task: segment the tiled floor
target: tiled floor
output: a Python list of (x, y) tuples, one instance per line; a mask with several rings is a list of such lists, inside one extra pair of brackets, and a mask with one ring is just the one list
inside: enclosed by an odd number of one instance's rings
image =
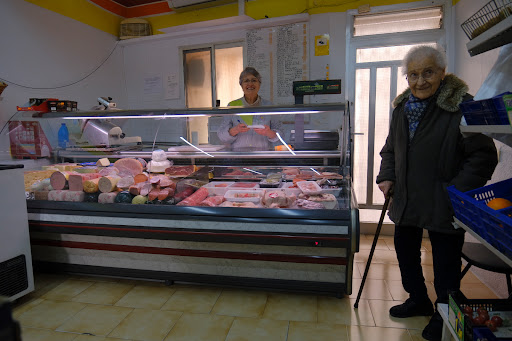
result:
[[(363, 235), (361, 239), (360, 252), (356, 253), (352, 295), (339, 299), (334, 297), (254, 290), (233, 289), (181, 284), (166, 286), (161, 283), (118, 279), (40, 274), (36, 274), (36, 291), (16, 302), (13, 309), (13, 315), (21, 324), (23, 341), (103, 341), (112, 340), (175, 341), (305, 341), (330, 340), (345, 341), (382, 340), (403, 341), (422, 340), (421, 331), (428, 321), (427, 317), (400, 319), (391, 318), (388, 312), (390, 307), (405, 300), (407, 296), (402, 287), (392, 237), (380, 235), (358, 310), (353, 308), (373, 239), (372, 235)], [(462, 290), (468, 297), (495, 298), (497, 297), (470, 272), (462, 280)], [(429, 241), (425, 238), (422, 251), (424, 272), (431, 299), (435, 300), (433, 282), (431, 251)]]

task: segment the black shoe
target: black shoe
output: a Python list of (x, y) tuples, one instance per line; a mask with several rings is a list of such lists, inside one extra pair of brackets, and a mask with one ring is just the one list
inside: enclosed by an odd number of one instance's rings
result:
[(417, 303), (410, 298), (402, 304), (392, 307), (389, 312), (392, 317), (400, 318), (404, 318), (416, 316), (431, 316), (434, 312), (433, 306), (429, 299), (421, 303)]
[(431, 318), (428, 324), (424, 329), (422, 333), (422, 337), (427, 340), (432, 341), (440, 341), (442, 337), (443, 322), (442, 318), (439, 313), (439, 312), (436, 311), (434, 315)]

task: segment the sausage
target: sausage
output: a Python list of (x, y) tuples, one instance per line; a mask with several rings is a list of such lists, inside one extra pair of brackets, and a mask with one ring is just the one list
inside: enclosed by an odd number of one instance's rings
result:
[(69, 190), (74, 191), (83, 191), (83, 183), (84, 181), (93, 179), (101, 177), (102, 176), (98, 173), (86, 173), (82, 174), (69, 174), (68, 182), (69, 186)]

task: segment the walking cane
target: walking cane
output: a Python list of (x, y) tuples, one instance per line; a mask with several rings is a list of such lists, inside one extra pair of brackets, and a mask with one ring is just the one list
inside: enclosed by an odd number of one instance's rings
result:
[(358, 304), (362, 293), (367, 276), (371, 262), (382, 226), (383, 222), (389, 203), (392, 193), (390, 191), (385, 199), (380, 218), (376, 231), (367, 263), (365, 270), (359, 290), (356, 301), (353, 308), (358, 308)]

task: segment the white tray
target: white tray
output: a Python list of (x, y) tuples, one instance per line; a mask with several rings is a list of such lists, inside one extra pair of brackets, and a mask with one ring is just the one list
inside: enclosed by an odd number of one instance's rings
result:
[[(251, 202), (259, 203), (265, 191), (260, 189), (250, 189), (248, 190), (228, 190), (225, 194), (224, 196), (227, 201), (244, 202), (250, 201)], [(246, 197), (243, 196), (246, 195), (250, 195)]]
[[(221, 195), (225, 195), (228, 189), (228, 186), (234, 183), (235, 182), (219, 181), (213, 181), (209, 183), (203, 186), (203, 187), (207, 188), (208, 192), (209, 192), (209, 196)], [(224, 187), (216, 187), (216, 185), (227, 185)]]

